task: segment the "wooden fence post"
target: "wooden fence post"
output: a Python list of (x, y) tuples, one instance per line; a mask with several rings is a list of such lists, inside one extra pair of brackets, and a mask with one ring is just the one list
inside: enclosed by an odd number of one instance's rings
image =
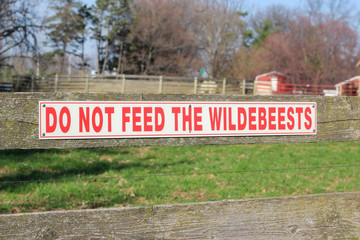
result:
[(56, 72), (55, 79), (55, 92), (59, 91), (58, 90), (58, 75)]
[(222, 90), (222, 94), (225, 94), (226, 92), (226, 78), (223, 78), (223, 83)]
[(163, 77), (161, 76), (159, 76), (159, 93), (160, 95), (163, 91)]
[(118, 73), (116, 73), (115, 78), (116, 85), (118, 82), (120, 74)]
[(253, 95), (256, 95), (256, 89), (257, 85), (256, 87), (256, 81), (254, 81), (253, 86)]
[(125, 93), (125, 89), (126, 85), (125, 86), (126, 82), (126, 79), (125, 74), (122, 74), (122, 93)]
[[(21, 91), (20, 88), (20, 77), (17, 77), (16, 79), (17, 85), (16, 89), (18, 90), (16, 91)], [(11, 79), (14, 79), (14, 77), (12, 73), (11, 75)]]
[(246, 81), (244, 78), (242, 81), (242, 95), (245, 95), (246, 93)]
[(31, 78), (31, 92), (34, 92), (34, 84), (35, 78), (34, 80), (34, 75), (32, 75)]
[(9, 77), (7, 74), (6, 72), (6, 76), (7, 76), (9, 80), (7, 80), (13, 84), (13, 91), (17, 90), (16, 89), (16, 82), (15, 84), (14, 80), (11, 75)]
[(342, 84), (340, 84), (339, 87), (339, 96), (342, 96), (343, 95), (343, 91)]
[(194, 79), (194, 94), (197, 94), (197, 91), (198, 79), (196, 76)]
[(88, 93), (89, 93), (89, 84), (90, 78), (88, 73), (86, 76), (86, 81), (85, 92)]

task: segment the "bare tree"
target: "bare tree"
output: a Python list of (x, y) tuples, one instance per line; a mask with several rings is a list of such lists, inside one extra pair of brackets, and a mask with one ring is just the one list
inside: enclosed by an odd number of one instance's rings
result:
[(203, 57), (207, 66), (207, 71), (210, 77), (218, 77), (221, 72), (223, 72), (226, 66), (231, 60), (241, 44), (242, 31), (244, 28), (245, 24), (242, 18), (243, 14), (241, 11), (241, 5), (238, 1), (237, 3), (228, 1), (212, 0), (201, 0), (195, 8), (199, 18), (198, 23), (199, 32), (197, 34), (199, 43), (198, 43), (201, 48)]
[(305, 8), (305, 12), (314, 20), (321, 22), (323, 16), (330, 16), (335, 19), (339, 20), (339, 19), (348, 21), (352, 27), (358, 27), (360, 19), (360, 10), (357, 6), (353, 4), (351, 0), (306, 0), (304, 4)]
[(189, 30), (189, 21), (183, 18), (187, 14), (189, 14), (183, 6), (179, 5), (180, 1), (144, 0), (139, 0), (137, 3), (137, 21), (131, 27), (131, 41), (132, 43), (130, 55), (128, 58), (129, 63), (127, 65), (130, 72), (139, 72), (143, 74), (162, 74), (179, 75), (184, 74), (194, 67), (198, 59), (197, 48), (195, 44), (194, 37)]
[(265, 21), (270, 20), (273, 25), (273, 29), (277, 29), (275, 30), (280, 32), (287, 31), (289, 30), (289, 26), (290, 22), (296, 15), (296, 13), (292, 10), (282, 5), (277, 4), (275, 5), (271, 5), (263, 10), (258, 10), (255, 14), (251, 15), (249, 22), (249, 27), (252, 29), (256, 30), (261, 29), (261, 26)]
[(0, 0), (0, 43), (1, 41), (0, 50), (0, 66), (8, 65), (13, 65), (12, 63), (6, 62), (6, 59), (11, 57), (16, 54), (21, 56), (25, 56), (28, 51), (35, 52), (36, 38), (34, 32), (37, 25), (33, 23), (31, 19), (34, 15), (31, 11), (31, 2), (27, 0)]
[(324, 5), (324, 1), (326, 0), (306, 0), (305, 3), (305, 10), (310, 16), (314, 15), (319, 12), (321, 12), (322, 9)]
[(281, 32), (271, 35), (263, 46), (251, 56), (259, 62), (261, 61), (267, 64), (257, 66), (257, 74), (269, 70), (277, 70), (287, 74), (295, 81), (299, 83), (309, 83), (314, 85), (323, 84), (333, 84), (356, 75), (357, 71), (356, 64), (360, 56), (357, 33), (349, 25), (345, 20), (336, 20), (331, 16), (323, 17), (321, 22), (313, 22), (309, 17), (303, 16), (298, 16), (296, 20), (292, 21), (289, 32)]

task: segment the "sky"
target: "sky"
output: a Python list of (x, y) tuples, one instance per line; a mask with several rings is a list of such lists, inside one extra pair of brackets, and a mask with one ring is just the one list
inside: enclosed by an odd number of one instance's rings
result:
[(276, 4), (277, 5), (283, 5), (287, 7), (291, 7), (291, 8), (295, 7), (300, 4), (300, 1), (298, 0), (245, 0), (245, 7), (248, 7), (246, 6), (262, 9), (260, 8), (265, 8), (268, 6)]

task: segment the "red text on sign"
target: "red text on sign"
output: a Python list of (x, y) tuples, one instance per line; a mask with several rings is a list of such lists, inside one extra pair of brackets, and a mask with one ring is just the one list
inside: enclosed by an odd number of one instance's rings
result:
[(159, 132), (163, 130), (165, 123), (165, 115), (164, 110), (160, 107), (122, 107), (122, 111), (121, 115), (122, 121), (122, 131), (124, 132), (128, 131), (139, 132), (145, 131), (143, 132)]
[(45, 112), (46, 116), (46, 133), (51, 133), (55, 131), (57, 127), (57, 123), (59, 123), (60, 129), (63, 133), (67, 133), (69, 131), (71, 124), (71, 117), (69, 109), (66, 107), (62, 107), (59, 114), (59, 118), (58, 119), (57, 114), (55, 108), (51, 107), (47, 107)]

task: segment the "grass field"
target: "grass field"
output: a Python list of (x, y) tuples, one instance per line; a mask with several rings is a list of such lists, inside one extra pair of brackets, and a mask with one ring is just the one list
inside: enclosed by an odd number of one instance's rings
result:
[(76, 209), (121, 206), (132, 206), (232, 199), (298, 195), (333, 192), (356, 191), (360, 190), (360, 142), (352, 143), (291, 144), (259, 145), (207, 146), (161, 147), (55, 150), (14, 150), (0, 151), (0, 213), (8, 213), (69, 209)]

